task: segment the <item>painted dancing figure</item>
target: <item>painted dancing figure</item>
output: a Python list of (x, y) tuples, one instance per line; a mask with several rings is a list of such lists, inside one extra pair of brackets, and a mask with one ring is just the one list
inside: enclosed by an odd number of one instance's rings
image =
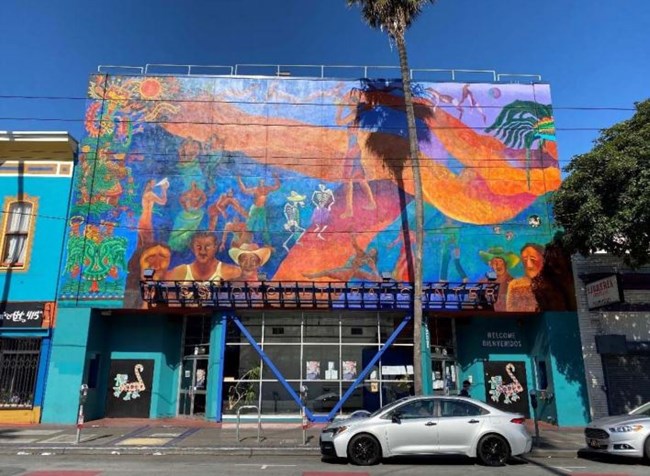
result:
[(300, 207), (304, 207), (304, 201), (306, 197), (305, 195), (300, 195), (292, 190), (290, 194), (287, 198), (287, 202), (284, 206), (284, 214), (286, 221), (284, 225), (285, 230), (289, 231), (290, 233), (289, 237), (284, 241), (283, 246), (289, 253), (288, 242), (297, 235), (294, 244), (299, 244), (300, 240), (307, 230), (300, 226)]
[(322, 234), (327, 228), (329, 226), (331, 209), (335, 201), (334, 195), (331, 189), (328, 189), (325, 184), (318, 184), (318, 190), (313, 192), (311, 200), (316, 206), (312, 216), (312, 222), (315, 226), (314, 232), (317, 232), (317, 237), (322, 240), (326, 240)]

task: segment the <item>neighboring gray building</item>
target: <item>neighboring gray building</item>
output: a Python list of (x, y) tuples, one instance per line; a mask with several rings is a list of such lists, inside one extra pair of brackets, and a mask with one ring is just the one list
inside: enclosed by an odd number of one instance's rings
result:
[(579, 255), (573, 256), (573, 270), (576, 282), (578, 314), (590, 407), (592, 418), (627, 412), (642, 403), (650, 400), (650, 266), (632, 269), (624, 265), (621, 259), (604, 253), (597, 253), (586, 258)]

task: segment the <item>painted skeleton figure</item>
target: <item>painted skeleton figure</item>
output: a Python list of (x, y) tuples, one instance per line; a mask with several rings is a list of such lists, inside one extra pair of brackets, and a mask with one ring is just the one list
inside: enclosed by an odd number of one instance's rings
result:
[(283, 242), (283, 246), (288, 253), (289, 251), (288, 242), (296, 236), (294, 244), (299, 244), (300, 240), (307, 230), (300, 225), (300, 208), (304, 206), (304, 201), (307, 196), (301, 195), (294, 191), (291, 191), (283, 210), (286, 221), (284, 225), (284, 229), (290, 232), (289, 237)]

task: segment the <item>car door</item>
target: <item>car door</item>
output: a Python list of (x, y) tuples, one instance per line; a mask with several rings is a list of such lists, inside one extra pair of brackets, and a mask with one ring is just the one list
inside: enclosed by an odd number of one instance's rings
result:
[(439, 414), (438, 426), (439, 452), (449, 454), (467, 454), (474, 445), (476, 439), (487, 417), (487, 411), (465, 399), (440, 399), (439, 403), (440, 407)]
[(438, 446), (438, 432), (437, 427), (438, 419), (435, 415), (434, 399), (420, 399), (408, 402), (395, 409), (387, 417), (393, 422), (385, 427), (385, 436), (387, 445), (391, 454), (425, 454), (436, 453)]

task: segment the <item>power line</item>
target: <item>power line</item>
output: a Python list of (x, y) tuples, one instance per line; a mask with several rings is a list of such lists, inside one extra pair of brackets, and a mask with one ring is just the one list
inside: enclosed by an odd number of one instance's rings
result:
[[(88, 101), (124, 103), (128, 102), (136, 104), (143, 103), (153, 103), (162, 102), (167, 103), (200, 104), (204, 103), (221, 104), (258, 105), (278, 106), (285, 105), (299, 107), (305, 106), (328, 107), (349, 107), (354, 108), (368, 104), (364, 102), (351, 103), (341, 102), (299, 102), (277, 101), (254, 101), (207, 99), (172, 99), (146, 98), (132, 97), (119, 99), (66, 96), (45, 96), (23, 95), (0, 95), (0, 99), (11, 100), (57, 100)], [(613, 106), (560, 106), (551, 104), (553, 110), (600, 111), (636, 111), (635, 107)], [(470, 105), (437, 104), (426, 107), (433, 109), (449, 109), (453, 110), (464, 109), (501, 109), (505, 106), (495, 105)], [(374, 107), (394, 107), (386, 104), (373, 104)], [(416, 103), (416, 107), (425, 107), (423, 103)]]
[[(195, 125), (218, 126), (223, 127), (236, 126), (249, 127), (253, 126), (258, 127), (298, 128), (333, 129), (339, 129), (343, 131), (350, 129), (364, 129), (364, 126), (348, 126), (321, 124), (310, 124), (306, 123), (300, 124), (264, 124), (253, 122), (249, 123), (235, 122), (214, 122), (192, 121), (164, 121), (160, 120), (144, 121), (125, 120), (119, 123), (124, 124), (174, 124)], [(38, 117), (30, 116), (32, 117), (0, 117), (0, 121), (29, 121), (52, 122), (81, 123), (87, 123), (85, 119)], [(437, 126), (428, 128), (431, 130), (464, 130), (469, 129), (475, 131), (484, 130), (492, 127), (487, 125), (483, 127), (457, 126)], [(555, 131), (601, 131), (612, 126), (610, 125), (598, 127), (555, 127)], [(383, 126), (377, 132), (394, 130), (403, 131), (405, 127), (390, 126)], [(91, 121), (95, 124), (105, 123), (114, 125), (116, 121), (110, 120)], [(369, 124), (368, 127), (371, 128), (377, 127)]]

